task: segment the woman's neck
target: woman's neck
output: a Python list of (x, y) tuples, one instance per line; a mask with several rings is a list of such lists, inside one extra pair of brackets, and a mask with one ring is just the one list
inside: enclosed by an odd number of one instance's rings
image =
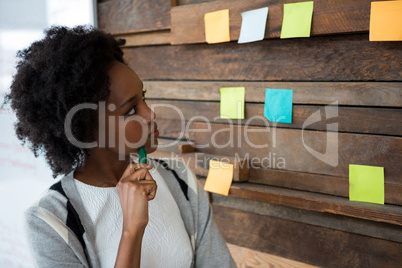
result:
[(130, 163), (129, 157), (125, 157), (128, 159), (123, 160), (119, 160), (118, 154), (107, 149), (103, 148), (95, 148), (90, 151), (90, 155), (86, 162), (84, 166), (75, 170), (74, 174), (74, 178), (84, 183), (95, 186), (102, 187), (115, 187), (119, 181), (124, 171)]

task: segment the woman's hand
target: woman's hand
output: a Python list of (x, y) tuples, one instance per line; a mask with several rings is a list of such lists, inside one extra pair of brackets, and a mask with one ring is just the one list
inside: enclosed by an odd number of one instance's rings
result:
[(153, 179), (148, 170), (152, 168), (150, 165), (142, 163), (140, 164), (132, 164), (127, 167), (120, 180), (116, 186), (120, 200), (123, 214), (123, 230), (115, 265), (116, 268), (125, 267), (140, 267), (142, 240), (146, 225), (148, 224), (148, 201), (153, 200), (156, 194), (157, 187), (156, 183)]
[(127, 167), (116, 187), (118, 192), (123, 213), (123, 233), (129, 234), (133, 234), (139, 231), (143, 231), (148, 223), (148, 201), (154, 199), (157, 189), (156, 183), (149, 172), (149, 170), (153, 167), (144, 163), (138, 163), (136, 164), (132, 164)]

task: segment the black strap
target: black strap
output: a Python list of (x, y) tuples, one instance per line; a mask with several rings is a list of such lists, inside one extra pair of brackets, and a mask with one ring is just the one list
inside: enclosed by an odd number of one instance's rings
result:
[(59, 181), (51, 186), (50, 189), (58, 192), (64, 196), (67, 200), (67, 215), (66, 224), (74, 233), (80, 242), (83, 248), (86, 249), (86, 246), (83, 237), (83, 235), (85, 232), (84, 228), (79, 218), (78, 214), (72, 205), (69, 199), (65, 193), (63, 187), (62, 189), (61, 181)]
[(153, 158), (152, 159), (162, 164), (163, 167), (167, 170), (171, 171), (175, 177), (179, 184), (187, 200), (189, 200), (188, 195), (188, 186), (178, 175), (175, 170), (171, 169), (166, 162), (161, 159), (157, 159)]

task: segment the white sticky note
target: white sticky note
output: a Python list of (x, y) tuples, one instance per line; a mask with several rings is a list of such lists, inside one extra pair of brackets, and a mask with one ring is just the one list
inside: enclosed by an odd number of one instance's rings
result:
[(265, 35), (265, 31), (268, 13), (268, 6), (263, 8), (257, 9), (241, 13), (242, 17), (242, 23), (238, 43), (245, 43), (263, 40)]

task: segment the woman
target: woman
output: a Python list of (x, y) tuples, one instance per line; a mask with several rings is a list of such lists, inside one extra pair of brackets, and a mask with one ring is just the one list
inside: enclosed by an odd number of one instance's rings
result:
[(16, 132), (19, 139), (29, 144), (35, 155), (43, 152), (54, 176), (65, 175), (56, 183), (34, 204), (26, 212), (26, 227), (28, 240), (36, 263), (42, 267), (236, 267), (212, 217), (212, 212), (205, 192), (199, 185), (190, 169), (182, 161), (149, 159), (149, 164), (130, 164), (130, 154), (136, 153), (143, 146), (148, 154), (156, 150), (158, 131), (154, 120), (156, 116), (144, 102), (145, 94), (142, 82), (134, 71), (125, 64), (120, 46), (125, 40), (116, 40), (110, 35), (91, 27), (79, 26), (72, 29), (54, 26), (45, 32), (46, 36), (18, 54), (19, 60), (10, 93), (5, 97), (17, 115)]

